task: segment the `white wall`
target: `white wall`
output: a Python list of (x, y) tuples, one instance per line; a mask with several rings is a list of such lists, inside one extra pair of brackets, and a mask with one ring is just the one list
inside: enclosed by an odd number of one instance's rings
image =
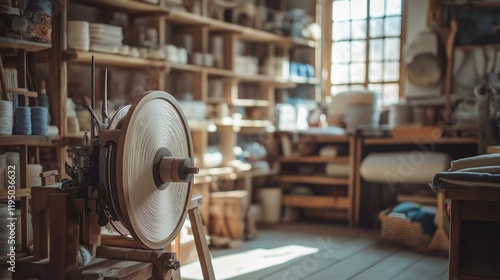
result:
[(428, 10), (429, 0), (403, 0), (407, 6), (407, 22), (406, 39), (406, 43), (410, 42), (416, 35), (421, 30), (426, 28), (427, 10)]

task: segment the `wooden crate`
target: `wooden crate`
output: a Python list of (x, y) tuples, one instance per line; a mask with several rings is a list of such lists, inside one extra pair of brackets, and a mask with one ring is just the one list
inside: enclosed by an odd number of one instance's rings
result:
[(247, 198), (248, 192), (245, 190), (236, 190), (238, 191), (217, 192), (211, 193), (210, 216), (210, 233), (217, 236), (228, 237), (234, 240), (243, 240), (245, 227), (245, 219), (248, 207)]

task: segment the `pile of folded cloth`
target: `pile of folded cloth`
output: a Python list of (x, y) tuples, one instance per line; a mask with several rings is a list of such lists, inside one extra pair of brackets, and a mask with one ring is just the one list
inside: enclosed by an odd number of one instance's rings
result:
[(448, 171), (436, 173), (432, 182), (431, 186), (434, 191), (438, 191), (442, 189), (453, 188), (500, 188), (500, 154), (487, 154), (478, 156), (460, 159), (451, 162), (451, 167)]

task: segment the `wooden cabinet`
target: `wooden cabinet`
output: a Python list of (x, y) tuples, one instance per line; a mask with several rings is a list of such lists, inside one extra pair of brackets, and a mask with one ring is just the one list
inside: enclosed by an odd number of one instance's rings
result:
[(276, 141), (281, 141), (282, 154), (277, 159), (280, 166), (277, 182), (284, 192), (282, 202), (284, 206), (313, 210), (308, 213), (304, 210), (304, 215), (315, 217), (321, 216), (339, 218), (346, 220), (350, 226), (353, 222), (353, 190), (354, 170), (353, 165), (354, 137), (347, 136), (325, 135), (309, 133), (305, 132), (294, 133), (278, 132), (279, 137)]

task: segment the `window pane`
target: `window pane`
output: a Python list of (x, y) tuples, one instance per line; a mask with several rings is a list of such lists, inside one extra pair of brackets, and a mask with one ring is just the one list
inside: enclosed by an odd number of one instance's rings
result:
[(366, 19), (367, 4), (367, 0), (351, 0), (351, 19)]
[(369, 84), (368, 87), (369, 90), (374, 92), (378, 94), (380, 97), (381, 91), (382, 93), (383, 85), (381, 84)]
[(355, 20), (357, 21), (352, 21), (352, 38), (355, 39), (366, 39), (366, 20)]
[(384, 14), (384, 0), (371, 0), (370, 3), (370, 17), (382, 17)]
[(349, 70), (349, 65), (347, 64), (332, 64), (331, 71), (332, 74), (331, 79), (332, 84), (344, 84), (349, 82), (348, 72)]
[[(370, 43), (370, 61), (382, 61), (383, 59), (383, 49), (384, 51), (383, 44), (383, 39), (372, 39), (374, 40), (370, 40), (369, 45)], [(399, 50), (398, 53), (399, 55)]]
[(351, 39), (350, 38), (351, 34), (350, 30), (351, 26), (351, 24), (348, 20), (343, 22), (335, 22), (333, 23), (332, 32), (332, 37), (334, 41), (345, 40)]
[(332, 7), (332, 19), (335, 21), (349, 20), (350, 16), (349, 1), (334, 1)]
[(399, 84), (393, 83), (389, 84), (385, 84), (384, 87), (382, 97), (382, 104), (386, 106), (392, 104), (397, 103), (399, 99)]
[(365, 63), (352, 63), (350, 66), (350, 71), (351, 77), (350, 82), (353, 83), (361, 83), (365, 81), (365, 67), (366, 67)]
[(401, 15), (401, 0), (387, 0), (386, 7), (386, 15)]
[(385, 51), (384, 56), (385, 60), (399, 60), (400, 50), (400, 39), (398, 38), (388, 38), (386, 39), (385, 40)]
[(383, 73), (383, 64), (379, 62), (373, 62), (369, 64), (369, 81), (372, 82), (380, 82), (382, 81)]
[(401, 32), (401, 18), (399, 17), (389, 17), (385, 19), (385, 26), (384, 24), (385, 30), (385, 36), (399, 36)]
[(382, 18), (378, 18), (380, 19), (371, 19), (370, 22), (370, 37), (382, 37), (384, 33), (384, 19)]
[(334, 95), (338, 94), (338, 93), (350, 91), (350, 86), (348, 85), (340, 85), (336, 86), (332, 86), (331, 89), (331, 94)]
[(398, 81), (399, 79), (399, 62), (386, 62), (384, 66), (384, 81)]
[(332, 63), (348, 63), (350, 60), (350, 45), (351, 45), (349, 41), (345, 42), (337, 42), (332, 44)]
[(366, 60), (366, 41), (362, 40), (364, 41), (352, 41), (351, 48), (352, 53), (351, 57), (351, 61), (356, 62), (365, 62)]

